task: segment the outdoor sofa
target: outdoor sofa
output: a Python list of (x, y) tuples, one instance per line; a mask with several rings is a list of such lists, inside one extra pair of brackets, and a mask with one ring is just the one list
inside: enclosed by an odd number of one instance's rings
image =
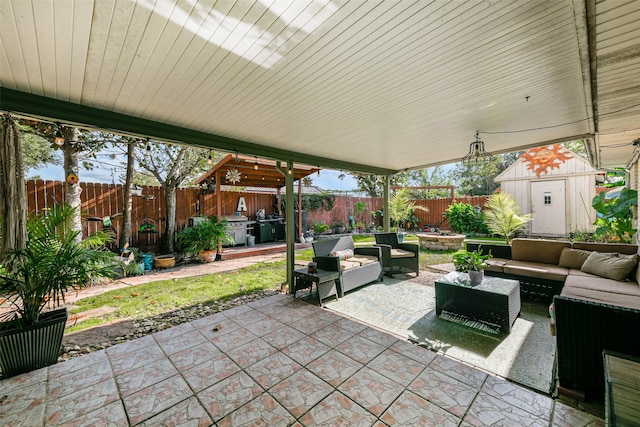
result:
[(408, 243), (399, 243), (397, 233), (393, 232), (375, 234), (376, 245), (382, 249), (382, 264), (384, 273), (388, 275), (395, 273), (415, 273), (416, 277), (419, 275), (419, 245)]
[(636, 357), (640, 357), (640, 272), (638, 268), (638, 246), (629, 244), (614, 244), (560, 241), (537, 239), (514, 239), (511, 246), (467, 244), (467, 250), (479, 249), (484, 253), (490, 252), (494, 257), (488, 260), (490, 266), (485, 273), (520, 280), (522, 295), (554, 301), (551, 310), (555, 319), (557, 373), (560, 387), (568, 390), (583, 392), (588, 396), (603, 396), (604, 388), (603, 351), (608, 350)]
[(339, 272), (338, 291), (340, 298), (347, 292), (377, 280), (382, 280), (383, 275), (381, 262), (382, 258), (381, 248), (372, 246), (368, 247), (355, 247), (353, 240), (350, 236), (345, 236), (335, 239), (330, 239), (313, 242), (314, 256), (313, 260), (319, 269)]

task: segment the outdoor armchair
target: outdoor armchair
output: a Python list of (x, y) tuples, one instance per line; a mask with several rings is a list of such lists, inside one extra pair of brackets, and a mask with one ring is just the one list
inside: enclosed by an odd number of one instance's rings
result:
[(419, 245), (408, 243), (399, 243), (397, 237), (396, 233), (391, 232), (387, 233), (375, 233), (376, 246), (382, 248), (382, 260), (383, 272), (388, 275), (396, 273), (405, 273), (412, 272), (419, 276)]

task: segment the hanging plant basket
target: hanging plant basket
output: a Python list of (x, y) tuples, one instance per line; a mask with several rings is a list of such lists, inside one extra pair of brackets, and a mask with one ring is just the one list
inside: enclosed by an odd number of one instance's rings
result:
[(0, 326), (0, 367), (5, 378), (24, 373), (56, 363), (59, 356), (66, 322), (68, 317), (67, 307), (41, 314), (38, 323), (20, 328), (16, 327), (15, 322), (3, 322)]

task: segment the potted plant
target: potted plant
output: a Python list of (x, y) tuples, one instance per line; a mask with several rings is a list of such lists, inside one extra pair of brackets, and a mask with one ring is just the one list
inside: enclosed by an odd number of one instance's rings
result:
[(407, 221), (413, 214), (417, 210), (428, 212), (428, 208), (421, 206), (415, 204), (411, 197), (409, 190), (405, 188), (403, 188), (396, 192), (395, 192), (389, 201), (389, 218), (396, 226), (396, 231), (398, 234), (398, 242), (402, 243), (405, 235), (399, 232), (400, 224)]
[(219, 244), (226, 243), (235, 243), (234, 239), (226, 233), (227, 221), (223, 219), (219, 221), (215, 215), (209, 218), (192, 227), (187, 227), (178, 234), (178, 246), (182, 252), (191, 255), (197, 255), (202, 263), (215, 261)]
[(75, 209), (60, 203), (39, 216), (32, 216), (27, 223), (27, 241), (24, 249), (15, 250), (2, 254), (3, 267), (0, 272), (0, 295), (10, 303), (13, 310), (2, 315), (0, 323), (0, 367), (4, 376), (9, 377), (55, 363), (59, 355), (67, 316), (67, 307), (45, 312), (47, 306), (56, 307), (63, 303), (66, 291), (79, 289), (95, 280), (113, 277), (115, 273), (113, 255), (103, 246), (109, 237), (101, 231), (80, 242), (80, 231), (72, 228), (71, 223)]
[(471, 284), (480, 284), (484, 278), (484, 269), (490, 265), (485, 262), (486, 260), (492, 257), (490, 252), (486, 255), (482, 255), (482, 252), (476, 251), (471, 252), (464, 250), (453, 253), (453, 260), (456, 271), (466, 273), (468, 273)]
[(340, 234), (344, 233), (344, 223), (338, 220), (334, 220), (333, 227), (333, 232), (336, 234)]

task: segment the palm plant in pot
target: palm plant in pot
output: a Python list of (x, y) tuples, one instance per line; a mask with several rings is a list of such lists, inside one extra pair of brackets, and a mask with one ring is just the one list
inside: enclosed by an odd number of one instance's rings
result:
[(219, 221), (216, 216), (212, 216), (192, 227), (187, 227), (178, 234), (178, 247), (181, 252), (191, 255), (197, 255), (202, 263), (215, 261), (217, 254), (219, 244), (229, 243), (230, 244), (236, 241), (226, 233), (227, 225), (227, 221), (223, 219)]
[(0, 318), (0, 367), (5, 378), (55, 363), (59, 355), (67, 314), (67, 307), (46, 311), (47, 307), (58, 307), (64, 302), (65, 292), (79, 289), (91, 282), (115, 276), (113, 256), (104, 246), (109, 237), (101, 231), (80, 242), (80, 232), (70, 227), (74, 210), (67, 205), (58, 204), (41, 216), (32, 216), (27, 223), (27, 241), (24, 249), (15, 250), (2, 254), (3, 267), (0, 272), (0, 295), (12, 305), (13, 310), (3, 314)]
[(464, 250), (453, 253), (453, 262), (457, 272), (468, 273), (470, 283), (475, 285), (481, 283), (484, 278), (484, 269), (490, 265), (486, 263), (487, 259), (491, 258), (490, 250), (487, 255), (482, 255), (482, 252), (474, 251), (471, 252)]
[(390, 219), (396, 226), (396, 231), (398, 234), (398, 242), (402, 244), (405, 235), (401, 233), (399, 231), (400, 224), (404, 222), (412, 216), (416, 210), (428, 212), (428, 208), (416, 204), (411, 198), (411, 194), (407, 188), (403, 188), (396, 192), (395, 192), (389, 201), (389, 215)]

